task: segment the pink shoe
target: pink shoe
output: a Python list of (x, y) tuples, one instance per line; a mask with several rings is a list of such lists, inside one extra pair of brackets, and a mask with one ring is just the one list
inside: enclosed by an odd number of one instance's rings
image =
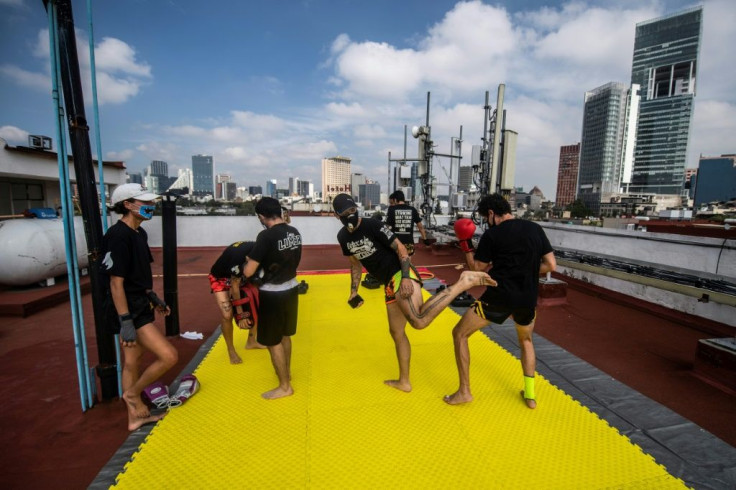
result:
[(199, 390), (200, 385), (198, 380), (195, 375), (189, 374), (182, 377), (178, 388), (175, 394), (170, 398), (169, 407), (176, 407), (183, 404), (185, 402)]
[(145, 388), (141, 393), (141, 398), (150, 408), (163, 409), (169, 408), (170, 400), (168, 386), (160, 381), (156, 381)]

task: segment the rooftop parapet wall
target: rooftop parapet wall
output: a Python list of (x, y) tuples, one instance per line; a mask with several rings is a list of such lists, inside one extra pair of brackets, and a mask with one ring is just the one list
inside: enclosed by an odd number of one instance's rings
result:
[[(177, 246), (182, 247), (225, 247), (236, 241), (254, 241), (259, 233), (264, 229), (256, 216), (177, 216), (176, 222), (177, 228)], [(303, 245), (337, 244), (337, 232), (343, 226), (334, 216), (311, 216), (305, 217), (293, 216), (290, 223), (300, 231)], [(152, 220), (143, 224), (149, 238), (149, 246), (154, 247), (162, 247), (161, 216), (155, 216)], [(113, 223), (117, 220), (117, 216), (113, 214)]]
[(647, 264), (674, 271), (683, 271), (693, 275), (710, 276), (718, 276), (730, 282), (736, 281), (736, 240), (645, 232), (632, 230), (622, 230), (550, 223), (541, 223), (554, 249), (570, 250)]

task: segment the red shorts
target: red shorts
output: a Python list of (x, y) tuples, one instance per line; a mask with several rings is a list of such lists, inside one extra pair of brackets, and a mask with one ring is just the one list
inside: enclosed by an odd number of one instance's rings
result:
[(209, 273), (208, 278), (210, 282), (211, 291), (212, 293), (226, 291), (230, 291), (231, 284), (230, 283), (230, 278), (218, 278)]

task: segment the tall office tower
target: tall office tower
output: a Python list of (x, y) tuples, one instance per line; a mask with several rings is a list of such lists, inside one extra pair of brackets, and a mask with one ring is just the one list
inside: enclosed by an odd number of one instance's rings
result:
[(702, 5), (682, 12), (637, 24), (635, 39), (631, 82), (641, 86), (641, 95), (632, 180), (630, 188), (631, 193), (664, 194), (682, 194), (690, 128), (696, 91), (696, 74), (702, 31)]
[(192, 195), (199, 196), (210, 195), (214, 196), (214, 162), (212, 156), (204, 155), (192, 155), (193, 186)]
[(620, 189), (626, 125), (627, 104), (629, 92), (627, 86), (621, 83), (611, 82), (585, 94), (577, 189), (577, 195), (594, 214), (599, 214), (601, 201), (608, 202), (613, 195), (618, 193)]
[(170, 187), (178, 178), (168, 176), (168, 164), (164, 161), (153, 160), (147, 169), (146, 186), (149, 189), (158, 194), (162, 194), (167, 191)]
[(326, 158), (322, 160), (321, 168), (322, 184), (322, 201), (330, 204), (336, 195), (342, 193), (354, 194), (351, 188), (351, 159), (347, 157), (337, 156), (336, 157)]
[(721, 202), (733, 200), (736, 196), (736, 155), (723, 155), (719, 157), (700, 157), (699, 167), (695, 178), (697, 182), (695, 191), (694, 204), (698, 206), (716, 201)]
[(223, 193), (224, 200), (229, 201), (234, 201), (237, 196), (237, 183), (233, 182), (225, 182), (220, 185), (224, 186)]
[(289, 185), (288, 189), (289, 195), (294, 196), (299, 195), (299, 187), (300, 179), (297, 177), (289, 177)]
[(266, 182), (266, 186), (264, 195), (270, 197), (276, 197), (277, 180), (275, 179), (271, 179)]
[(143, 178), (142, 174), (139, 172), (137, 173), (133, 173), (127, 174), (127, 179), (128, 183), (132, 183), (143, 184)]
[(262, 195), (263, 191), (261, 186), (249, 186), (248, 188), (248, 192), (251, 196)]
[(560, 151), (556, 197), (556, 206), (562, 208), (574, 202), (577, 189), (577, 180), (579, 164), (580, 148), (580, 143), (572, 145), (568, 145), (560, 147)]
[(299, 180), (298, 184), (297, 195), (311, 198), (313, 194), (313, 185), (311, 181), (303, 180)]
[(167, 162), (154, 160), (151, 161), (149, 174), (155, 176), (163, 176), (168, 177), (168, 167)]
[(351, 186), (351, 194), (354, 199), (360, 199), (359, 194), (359, 186), (366, 184), (368, 180), (364, 174), (360, 173), (353, 173), (350, 180)]
[(364, 184), (359, 184), (358, 193), (360, 202), (366, 210), (374, 207), (380, 204), (380, 184), (376, 183), (368, 178)]
[(458, 176), (458, 191), (469, 192), (472, 185), (473, 170), (472, 166), (468, 165), (469, 166), (460, 166)]

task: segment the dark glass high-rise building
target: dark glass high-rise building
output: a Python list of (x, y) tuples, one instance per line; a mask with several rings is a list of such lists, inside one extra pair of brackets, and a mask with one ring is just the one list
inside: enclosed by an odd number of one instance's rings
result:
[(193, 185), (192, 194), (196, 196), (203, 196), (208, 194), (214, 197), (215, 193), (214, 186), (214, 164), (212, 156), (204, 155), (192, 155), (192, 163)]
[(619, 192), (622, 170), (626, 123), (627, 105), (629, 90), (623, 83), (611, 82), (585, 93), (585, 99), (578, 174), (577, 181), (577, 195), (594, 214), (598, 214), (600, 210), (600, 203), (609, 200), (611, 195)]
[(641, 94), (632, 180), (629, 190), (633, 193), (662, 194), (680, 194), (683, 188), (687, 151), (695, 94), (699, 52), (702, 34), (702, 7), (696, 7), (682, 12), (636, 24), (631, 83), (641, 85)]

